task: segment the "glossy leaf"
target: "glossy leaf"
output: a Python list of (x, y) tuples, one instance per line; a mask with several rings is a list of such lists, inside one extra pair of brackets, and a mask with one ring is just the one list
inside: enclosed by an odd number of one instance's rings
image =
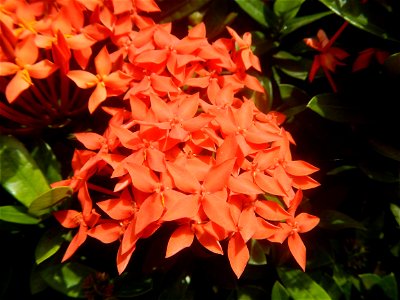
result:
[(28, 214), (25, 207), (23, 206), (13, 206), (10, 205), (6, 206), (0, 206), (0, 220), (1, 220), (14, 223), (25, 224), (37, 224), (41, 221), (40, 220)]
[(274, 13), (279, 17), (280, 17), (285, 21), (289, 20), (295, 17), (297, 14), (301, 6), (304, 2), (306, 0), (293, 0), (289, 1), (285, 0), (277, 0), (274, 2), (273, 9)]
[(30, 276), (30, 291), (32, 295), (39, 293), (43, 291), (48, 288), (48, 285), (47, 284), (40, 275), (38, 267), (33, 267)]
[(234, 21), (238, 14), (232, 10), (231, 6), (227, 2), (227, 0), (223, 0), (219, 1), (212, 1), (204, 17), (204, 22), (206, 26), (207, 30), (207, 38), (211, 39), (226, 31), (226, 26), (228, 26)]
[(400, 53), (395, 53), (390, 56), (385, 60), (384, 65), (387, 71), (395, 75), (400, 75)]
[(35, 198), (50, 189), (45, 177), (22, 143), (10, 136), (0, 136), (0, 184), (21, 203), (28, 207)]
[(252, 91), (250, 95), (248, 95), (248, 98), (252, 100), (255, 104), (257, 108), (261, 111), (265, 113), (269, 112), (271, 109), (273, 97), (273, 88), (271, 80), (269, 78), (263, 76), (263, 77), (259, 78), (260, 81), (265, 90), (265, 93), (255, 92), (257, 91)]
[(61, 245), (64, 241), (63, 234), (61, 231), (55, 232), (56, 231), (50, 229), (46, 232), (43, 235), (40, 239), (36, 247), (35, 252), (35, 260), (37, 265), (38, 265), (52, 256), (60, 249)]
[(311, 61), (302, 58), (298, 56), (295, 56), (288, 52), (284, 51), (280, 51), (273, 56), (275, 67), (277, 68), (287, 75), (301, 80), (307, 80), (309, 70), (311, 66)]
[(331, 176), (332, 175), (337, 175), (342, 173), (343, 172), (351, 170), (357, 169), (357, 167), (352, 165), (344, 165), (333, 169), (327, 172), (326, 174)]
[(32, 215), (39, 216), (43, 215), (50, 212), (52, 207), (58, 203), (72, 195), (73, 191), (70, 187), (64, 186), (59, 186), (61, 187), (56, 187), (46, 192), (35, 199), (30, 205), (28, 210)]
[(305, 16), (299, 17), (294, 18), (287, 21), (284, 25), (281, 31), (281, 38), (290, 33), (302, 27), (312, 23), (332, 14), (331, 10), (326, 12), (323, 12)]
[(248, 264), (253, 265), (263, 265), (267, 264), (267, 261), (265, 253), (263, 248), (257, 240), (252, 239), (251, 238), (249, 247), (250, 257)]
[(271, 299), (278, 300), (289, 300), (290, 298), (290, 297), (285, 287), (278, 281), (276, 281), (273, 286), (272, 289), (271, 295)]
[(339, 97), (333, 94), (320, 94), (313, 97), (306, 106), (318, 114), (322, 117), (332, 121), (341, 122), (345, 122), (360, 123), (364, 121), (364, 117), (361, 113), (359, 109), (344, 104)]
[(397, 161), (400, 162), (400, 150), (395, 147), (376, 138), (372, 138), (368, 140), (368, 141), (371, 147), (376, 151), (384, 156)]
[(400, 178), (398, 174), (398, 167), (394, 164), (382, 164), (376, 160), (366, 159), (359, 163), (359, 167), (362, 172), (369, 178), (376, 181), (387, 183), (396, 183), (400, 182)]
[(126, 277), (122, 276), (122, 277), (116, 279), (114, 292), (115, 296), (120, 299), (136, 297), (140, 296), (145, 294), (153, 289), (153, 280), (150, 278), (136, 279), (138, 278), (130, 278), (129, 275)]
[(320, 211), (319, 216), (321, 220), (319, 224), (320, 227), (327, 229), (336, 230), (353, 228), (352, 229), (366, 230), (366, 229), (363, 224), (344, 214), (338, 211), (332, 210), (325, 210), (321, 212)]
[(271, 27), (270, 26), (269, 20), (265, 17), (268, 12), (268, 15), (272, 15), (272, 12), (262, 0), (235, 0), (236, 3), (251, 17), (260, 24), (267, 28)]
[(53, 183), (62, 179), (61, 172), (61, 166), (50, 146), (46, 142), (40, 141), (36, 147), (31, 151), (31, 155), (46, 178), (49, 183)]
[(85, 279), (91, 274), (95, 273), (95, 270), (84, 265), (79, 263), (74, 262), (70, 262), (64, 264), (54, 265), (44, 269), (39, 273), (49, 286), (63, 294), (70, 297), (75, 298), (84, 298), (84, 294), (82, 288), (82, 284)]
[(279, 88), (281, 100), (284, 103), (276, 109), (282, 112), (287, 116), (288, 120), (292, 119), (295, 115), (305, 110), (307, 101), (308, 101), (309, 97), (305, 91), (293, 85), (287, 84), (279, 84)]
[(400, 226), (400, 207), (397, 205), (393, 203), (391, 203), (390, 206), (391, 211), (395, 219), (399, 226)]
[(331, 298), (327, 292), (308, 275), (300, 270), (283, 268), (277, 268), (278, 274), (290, 296), (294, 299), (321, 300), (330, 300)]
[[(377, 6), (373, 6), (368, 3), (363, 4), (358, 0), (339, 1), (335, 0), (319, 0), (335, 13), (343, 18), (353, 25), (361, 29), (385, 39), (391, 39), (389, 40), (399, 41), (400, 37), (398, 33), (391, 28), (390, 24), (396, 24), (395, 20), (391, 20), (391, 14), (385, 14), (385, 10), (381, 9)], [(374, 16), (380, 16), (380, 18), (374, 18)]]

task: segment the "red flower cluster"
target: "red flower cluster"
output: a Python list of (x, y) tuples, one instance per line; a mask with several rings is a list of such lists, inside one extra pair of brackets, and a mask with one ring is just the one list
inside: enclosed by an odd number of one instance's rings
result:
[[(250, 239), (267, 240), (281, 243), (288, 239), (289, 250), (304, 271), (306, 262), (306, 250), (299, 234), (313, 229), (320, 222), (317, 217), (304, 213), (295, 215), (302, 198), (302, 190), (315, 187), (319, 184), (308, 176), (318, 169), (302, 160), (292, 160), (290, 146), (294, 141), (290, 134), (281, 127), (283, 116), (275, 112), (263, 113), (241, 93), (244, 89), (265, 92), (257, 78), (246, 73), (250, 69), (261, 70), (259, 61), (251, 49), (251, 34), (246, 32), (242, 38), (233, 29), (227, 28), (232, 38), (221, 38), (212, 43), (207, 41), (204, 23), (191, 28), (186, 36), (180, 39), (171, 33), (171, 24), (155, 24), (151, 19), (141, 16), (137, 12), (159, 10), (153, 1), (60, 0), (56, 1), (37, 1), (27, 4), (23, 1), (4, 1), (1, 25), (6, 34), (2, 35), (1, 75), (15, 76), (8, 82), (5, 93), (9, 102), (18, 101), (24, 90), (37, 88), (32, 79), (50, 78), (56, 67), (63, 82), (74, 81), (77, 91), (88, 90), (88, 106), (90, 113), (100, 108), (109, 114), (108, 128), (101, 134), (88, 132), (74, 134), (87, 150), (76, 150), (72, 162), (74, 173), (70, 179), (54, 184), (71, 186), (77, 193), (81, 209), (56, 211), (54, 215), (65, 228), (78, 228), (62, 260), (68, 260), (89, 235), (105, 243), (120, 242), (117, 258), (118, 272), (123, 273), (135, 249), (137, 241), (150, 236), (165, 223), (174, 223), (176, 227), (169, 240), (166, 252), (166, 258), (191, 245), (195, 238), (208, 250), (217, 254), (227, 253), (231, 266), (237, 277), (241, 275), (249, 259), (247, 243)], [(49, 58), (27, 57), (28, 51), (43, 51)], [(61, 105), (67, 111), (71, 108), (68, 99), (61, 99)], [(269, 199), (268, 195), (278, 196), (283, 201), (279, 204)], [(115, 106), (105, 105), (110, 97), (117, 101)], [(9, 6), (13, 6), (12, 14), (5, 14)], [(102, 180), (102, 187), (95, 184), (95, 179)], [(226, 242), (226, 249), (220, 244)]]

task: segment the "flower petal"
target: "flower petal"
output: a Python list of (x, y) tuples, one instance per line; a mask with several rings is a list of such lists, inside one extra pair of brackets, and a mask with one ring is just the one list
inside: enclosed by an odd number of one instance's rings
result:
[(194, 234), (192, 230), (191, 229), (190, 225), (186, 224), (178, 227), (172, 234), (169, 240), (167, 247), (166, 254), (166, 258), (170, 257), (174, 255), (183, 249), (189, 247), (193, 242), (194, 238)]

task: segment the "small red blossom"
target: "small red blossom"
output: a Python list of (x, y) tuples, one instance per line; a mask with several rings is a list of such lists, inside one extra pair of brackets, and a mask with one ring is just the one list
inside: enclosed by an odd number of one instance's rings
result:
[(337, 92), (337, 88), (335, 82), (334, 82), (330, 72), (335, 72), (337, 66), (345, 64), (341, 61), (349, 56), (347, 52), (337, 47), (332, 47), (333, 44), (340, 35), (343, 30), (347, 27), (348, 23), (347, 20), (338, 30), (332, 38), (329, 40), (326, 34), (321, 28), (317, 34), (317, 38), (305, 38), (304, 41), (308, 46), (320, 52), (320, 54), (315, 55), (311, 69), (309, 73), (309, 79), (311, 83), (313, 81), (319, 68), (323, 68), (322, 69), (330, 84), (334, 92)]

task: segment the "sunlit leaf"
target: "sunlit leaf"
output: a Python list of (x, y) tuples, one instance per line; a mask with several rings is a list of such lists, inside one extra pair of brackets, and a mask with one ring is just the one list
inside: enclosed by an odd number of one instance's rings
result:
[(385, 295), (388, 299), (397, 300), (398, 298), (398, 288), (397, 284), (396, 279), (393, 273), (391, 273), (385, 276), (378, 276), (380, 275), (369, 273), (365, 273), (367, 274), (359, 274), (359, 278), (360, 278), (364, 286), (367, 290), (371, 290), (374, 286), (381, 288)]
[(301, 6), (304, 2), (306, 0), (293, 0), (289, 1), (285, 0), (277, 0), (274, 2), (273, 9), (274, 13), (279, 17), (280, 17), (285, 21), (289, 20), (295, 17), (297, 14)]
[(82, 284), (85, 279), (90, 275), (95, 273), (95, 270), (89, 267), (79, 263), (74, 262), (70, 262), (64, 264), (54, 265), (44, 269), (39, 273), (49, 286), (67, 296), (74, 298), (84, 298), (84, 294), (82, 288)]
[(36, 147), (31, 151), (31, 155), (33, 159), (34, 159), (38, 166), (42, 171), (48, 182), (51, 183), (62, 180), (61, 173), (61, 166), (51, 148), (46, 142), (40, 141)]
[(21, 203), (28, 207), (35, 198), (50, 189), (45, 177), (22, 143), (10, 136), (0, 136), (0, 184)]
[(268, 22), (273, 20), (266, 18), (266, 14), (270, 16), (274, 14), (272, 12), (263, 0), (235, 0), (236, 3), (251, 17), (260, 24), (267, 28), (272, 24)]
[(400, 226), (400, 207), (397, 205), (393, 203), (391, 203), (390, 206), (390, 208), (393, 214), (395, 219), (399, 226)]
[(251, 239), (250, 242), (249, 246), (250, 258), (248, 263), (252, 265), (263, 265), (267, 264), (267, 261), (265, 253), (263, 248), (257, 240)]
[(310, 15), (299, 17), (294, 18), (287, 21), (284, 25), (281, 30), (281, 38), (290, 33), (302, 27), (312, 23), (325, 17), (326, 16), (333, 14), (333, 12), (329, 11), (326, 12), (318, 13)]
[(276, 281), (273, 286), (272, 289), (271, 295), (271, 299), (278, 300), (289, 300), (290, 298), (289, 294), (284, 286), (278, 281)]
[(366, 229), (363, 224), (357, 221), (343, 213), (333, 210), (325, 210), (321, 212), (320, 211), (319, 216), (321, 220), (319, 224), (320, 227), (333, 230), (348, 229), (350, 228), (355, 229), (366, 230)]
[(338, 265), (334, 265), (333, 272), (334, 272), (332, 277), (335, 282), (342, 292), (345, 297), (346, 300), (350, 300), (351, 298), (352, 283), (353, 279), (352, 275), (348, 274)]
[(295, 269), (281, 268), (277, 268), (278, 274), (286, 289), (289, 294), (293, 299), (322, 300), (330, 300), (331, 298), (327, 292), (317, 283), (308, 275), (300, 270)]
[(1, 220), (14, 223), (25, 224), (37, 224), (41, 221), (40, 220), (28, 214), (26, 208), (23, 206), (13, 206), (10, 205), (6, 206), (0, 206), (0, 220)]
[(329, 120), (339, 122), (343, 122), (360, 123), (365, 121), (365, 118), (362, 114), (359, 108), (353, 107), (346, 104), (335, 94), (320, 94), (313, 97), (306, 106), (321, 116)]
[(331, 0), (320, 0), (320, 2), (324, 4), (335, 13), (342, 17), (350, 23), (359, 28), (382, 38), (397, 41), (400, 39), (399, 33), (393, 30), (397, 21), (393, 18), (391, 14), (372, 3), (368, 3), (374, 1), (369, 1), (366, 3), (362, 4), (360, 0), (349, 0), (345, 1)]
[(52, 207), (66, 198), (70, 197), (74, 191), (70, 187), (64, 186), (55, 187), (36, 198), (30, 205), (28, 210), (32, 215), (39, 216), (50, 212), (51, 208)]
[(35, 252), (35, 260), (38, 265), (56, 253), (60, 248), (64, 240), (62, 231), (60, 231), (54, 232), (56, 231), (50, 229), (41, 237), (36, 247)]

